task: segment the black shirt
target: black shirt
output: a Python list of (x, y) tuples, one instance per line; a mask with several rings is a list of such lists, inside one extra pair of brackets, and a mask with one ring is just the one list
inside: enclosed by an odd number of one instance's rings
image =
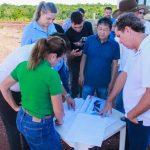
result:
[(54, 23), (54, 25), (58, 33), (64, 33), (64, 31), (62, 27), (58, 24)]
[[(72, 49), (77, 49), (77, 48), (74, 44), (75, 42), (79, 42), (83, 37), (87, 37), (93, 34), (92, 25), (90, 22), (86, 21), (85, 21), (82, 29), (81, 32), (77, 32), (71, 27), (66, 31), (66, 35), (70, 41), (71, 45), (71, 49), (74, 50)], [(72, 65), (73, 64), (79, 65), (80, 63), (81, 57), (77, 57), (71, 60)], [(82, 47), (78, 47), (79, 49), (83, 49), (83, 45)]]

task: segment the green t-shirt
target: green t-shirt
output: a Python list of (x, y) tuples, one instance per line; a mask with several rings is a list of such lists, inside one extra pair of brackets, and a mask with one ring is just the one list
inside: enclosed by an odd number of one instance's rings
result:
[(51, 100), (51, 96), (52, 96), (63, 93), (62, 92), (62, 88), (60, 79), (58, 74), (54, 69), (53, 70), (48, 62), (49, 61), (41, 61), (41, 63), (33, 70), (28, 70), (27, 66), (28, 64), (28, 62), (27, 61), (20, 63), (11, 73), (11, 77), (12, 75), (13, 79), (19, 82), (21, 93), (22, 98), (21, 99), (22, 107), (26, 110), (32, 115), (39, 118), (43, 118), (44, 116), (49, 115), (53, 113), (53, 110)]

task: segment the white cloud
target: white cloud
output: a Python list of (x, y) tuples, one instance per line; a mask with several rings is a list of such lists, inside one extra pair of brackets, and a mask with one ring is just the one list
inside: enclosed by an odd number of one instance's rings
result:
[[(56, 3), (71, 4), (69, 5), (74, 4), (80, 3), (85, 4), (89, 3), (87, 4), (94, 4), (99, 3), (106, 4), (104, 3), (110, 4), (117, 5), (117, 1), (119, 0), (46, 0), (44, 1), (51, 2), (49, 1)], [(19, 5), (26, 4), (34, 5), (38, 5), (38, 3), (42, 0), (0, 0), (0, 4), (6, 3), (11, 4)]]

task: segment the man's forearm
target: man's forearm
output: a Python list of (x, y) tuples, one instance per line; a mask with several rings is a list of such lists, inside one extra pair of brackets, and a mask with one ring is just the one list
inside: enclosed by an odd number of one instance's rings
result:
[(85, 65), (86, 59), (86, 55), (84, 54), (83, 53), (80, 65), (80, 73), (78, 74), (83, 75)]
[(147, 88), (145, 93), (142, 97), (138, 104), (128, 113), (127, 117), (132, 118), (136, 118), (137, 117), (149, 109), (150, 109), (150, 88)]
[(117, 95), (122, 89), (123, 88), (126, 81), (127, 75), (125, 72), (121, 72), (123, 73), (120, 73), (116, 80), (116, 81), (112, 90), (107, 100), (107, 101), (112, 102)]
[(114, 60), (112, 64), (112, 70), (111, 75), (111, 79), (110, 83), (114, 84), (117, 77), (118, 71), (118, 61), (116, 60)]

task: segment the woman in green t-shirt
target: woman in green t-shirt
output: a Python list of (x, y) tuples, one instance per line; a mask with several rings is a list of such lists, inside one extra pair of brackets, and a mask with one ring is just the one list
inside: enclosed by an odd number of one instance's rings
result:
[[(63, 118), (64, 112), (62, 102), (62, 98), (61, 94), (62, 94), (61, 82), (58, 73), (52, 68), (61, 58), (66, 51), (66, 44), (62, 38), (55, 36), (53, 37), (39, 40), (33, 48), (30, 60), (20, 63), (3, 82), (0, 87), (2, 93), (4, 97), (7, 102), (14, 110), (18, 112), (16, 121), (18, 130), (23, 134), (26, 139), (31, 150), (62, 150), (59, 137), (53, 126), (53, 115), (56, 119), (56, 124), (61, 125), (63, 122)], [(16, 104), (11, 94), (10, 89), (11, 86), (17, 82), (19, 82), (20, 87), (21, 91), (21, 107)]]

